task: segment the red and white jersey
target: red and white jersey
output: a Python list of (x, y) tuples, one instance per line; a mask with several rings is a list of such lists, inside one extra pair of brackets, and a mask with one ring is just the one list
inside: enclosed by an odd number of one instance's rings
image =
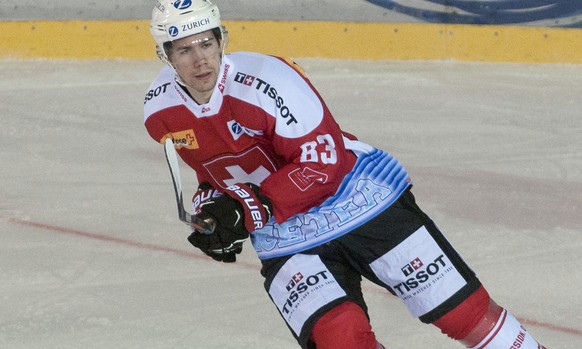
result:
[[(240, 52), (225, 55), (216, 86), (208, 104), (198, 105), (175, 80), (175, 71), (169, 67), (164, 67), (146, 94), (144, 105), (145, 126), (154, 140), (163, 143), (171, 137), (180, 156), (196, 173), (198, 182), (207, 181), (216, 188), (223, 189), (233, 184), (250, 182), (259, 185), (262, 191), (273, 203), (274, 219), (264, 228), (254, 232), (251, 236), (260, 258), (266, 258), (299, 252), (344, 234), (377, 214), (391, 204), (410, 183), (403, 167), (388, 154), (346, 136), (339, 127), (322, 99), (299, 67), (289, 60), (255, 53)], [(365, 157), (369, 163), (371, 155), (390, 158), (390, 181), (380, 178), (381, 186), (391, 186), (388, 191), (380, 189), (380, 204), (370, 203), (370, 209), (359, 209), (350, 213), (343, 207), (336, 228), (322, 222), (340, 201), (353, 200), (371, 172), (357, 166)], [(321, 212), (316, 224), (310, 224), (316, 211)], [(304, 222), (304, 230), (287, 226)], [(399, 175), (394, 181), (395, 170)]]

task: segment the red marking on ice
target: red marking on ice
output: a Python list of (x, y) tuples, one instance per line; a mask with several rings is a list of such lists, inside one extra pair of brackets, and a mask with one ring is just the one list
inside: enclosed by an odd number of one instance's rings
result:
[[(171, 253), (179, 256), (209, 261), (212, 263), (217, 263), (206, 256), (173, 248), (131, 240), (114, 237), (103, 234), (93, 233), (75, 229), (48, 224), (10, 218), (6, 221), (15, 224), (32, 227), (52, 232), (107, 242), (139, 249), (154, 251)], [(522, 324), (543, 328), (557, 332), (582, 337), (582, 330), (578, 329), (561, 326), (529, 319), (517, 317)], [(232, 265), (241, 268), (257, 270), (259, 266), (249, 263), (237, 262)]]

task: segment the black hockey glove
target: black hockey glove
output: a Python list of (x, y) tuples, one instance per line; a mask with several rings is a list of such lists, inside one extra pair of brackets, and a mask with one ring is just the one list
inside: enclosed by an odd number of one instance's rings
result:
[(218, 190), (214, 189), (210, 183), (205, 181), (205, 182), (200, 183), (198, 187), (196, 192), (192, 198), (193, 210), (194, 215), (198, 216), (201, 213), (200, 206), (206, 202), (211, 199), (214, 199), (222, 195)]
[(211, 219), (215, 221), (216, 225), (213, 234), (204, 234), (195, 230), (188, 238), (189, 242), (217, 261), (230, 262), (236, 262), (236, 254), (241, 253), (244, 240), (248, 238), (250, 233), (257, 229), (262, 228), (271, 218), (272, 206), (269, 199), (260, 193), (259, 187), (253, 184), (236, 184), (224, 190), (222, 197), (210, 192), (211, 186), (201, 186), (194, 198), (195, 204), (198, 196), (198, 207), (194, 209), (199, 212), (195, 215), (204, 220)]

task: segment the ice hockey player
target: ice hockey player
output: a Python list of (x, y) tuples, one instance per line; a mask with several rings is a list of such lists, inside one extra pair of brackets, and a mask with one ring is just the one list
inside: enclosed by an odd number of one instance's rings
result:
[(412, 183), (404, 167), (389, 153), (366, 144), (340, 129), (327, 106), (302, 69), (289, 59), (248, 52), (224, 53), (228, 40), (217, 6), (206, 0), (160, 0), (153, 8), (151, 26), (159, 57), (166, 63), (146, 94), (144, 105), (146, 129), (155, 141), (162, 143), (171, 137), (180, 156), (195, 172), (199, 186), (194, 196), (194, 211), (200, 218), (217, 222), (212, 235), (193, 231), (188, 238), (189, 242), (217, 261), (234, 262), (248, 236), (261, 262), (265, 289), (301, 348), (334, 349), (383, 349), (371, 328), (361, 288), (362, 276), (383, 287), (402, 300), (412, 315), (439, 328), (445, 334), (469, 348), (496, 349), (543, 349), (513, 315), (492, 300), (484, 286), (433, 222), (417, 205), (411, 191)]

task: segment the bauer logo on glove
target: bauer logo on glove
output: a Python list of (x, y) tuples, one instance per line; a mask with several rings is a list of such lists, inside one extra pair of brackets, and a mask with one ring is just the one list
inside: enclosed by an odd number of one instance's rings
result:
[(263, 227), (271, 217), (271, 204), (269, 199), (260, 193), (260, 188), (253, 184), (237, 184), (229, 187), (221, 194), (208, 183), (204, 181), (199, 187), (193, 199), (193, 205), (197, 218), (206, 221), (214, 221), (215, 227), (212, 234), (205, 234), (196, 230), (187, 238), (191, 244), (216, 260), (226, 262), (236, 262), (236, 254), (241, 253), (243, 243), (253, 231)]
[(199, 186), (197, 190), (192, 199), (193, 211), (194, 215), (197, 215), (201, 213), (200, 207), (206, 202), (210, 200), (221, 196), (222, 195), (219, 191), (215, 189), (207, 182), (202, 182)]
[[(251, 232), (257, 229), (263, 228), (265, 224), (270, 218), (270, 210), (269, 205), (263, 205), (263, 203), (259, 201), (258, 194), (258, 187), (251, 185), (236, 185), (236, 184), (226, 188), (227, 192), (226, 193), (242, 204), (245, 215), (245, 224), (247, 231)], [(253, 186), (256, 188), (257, 196), (253, 190)]]

